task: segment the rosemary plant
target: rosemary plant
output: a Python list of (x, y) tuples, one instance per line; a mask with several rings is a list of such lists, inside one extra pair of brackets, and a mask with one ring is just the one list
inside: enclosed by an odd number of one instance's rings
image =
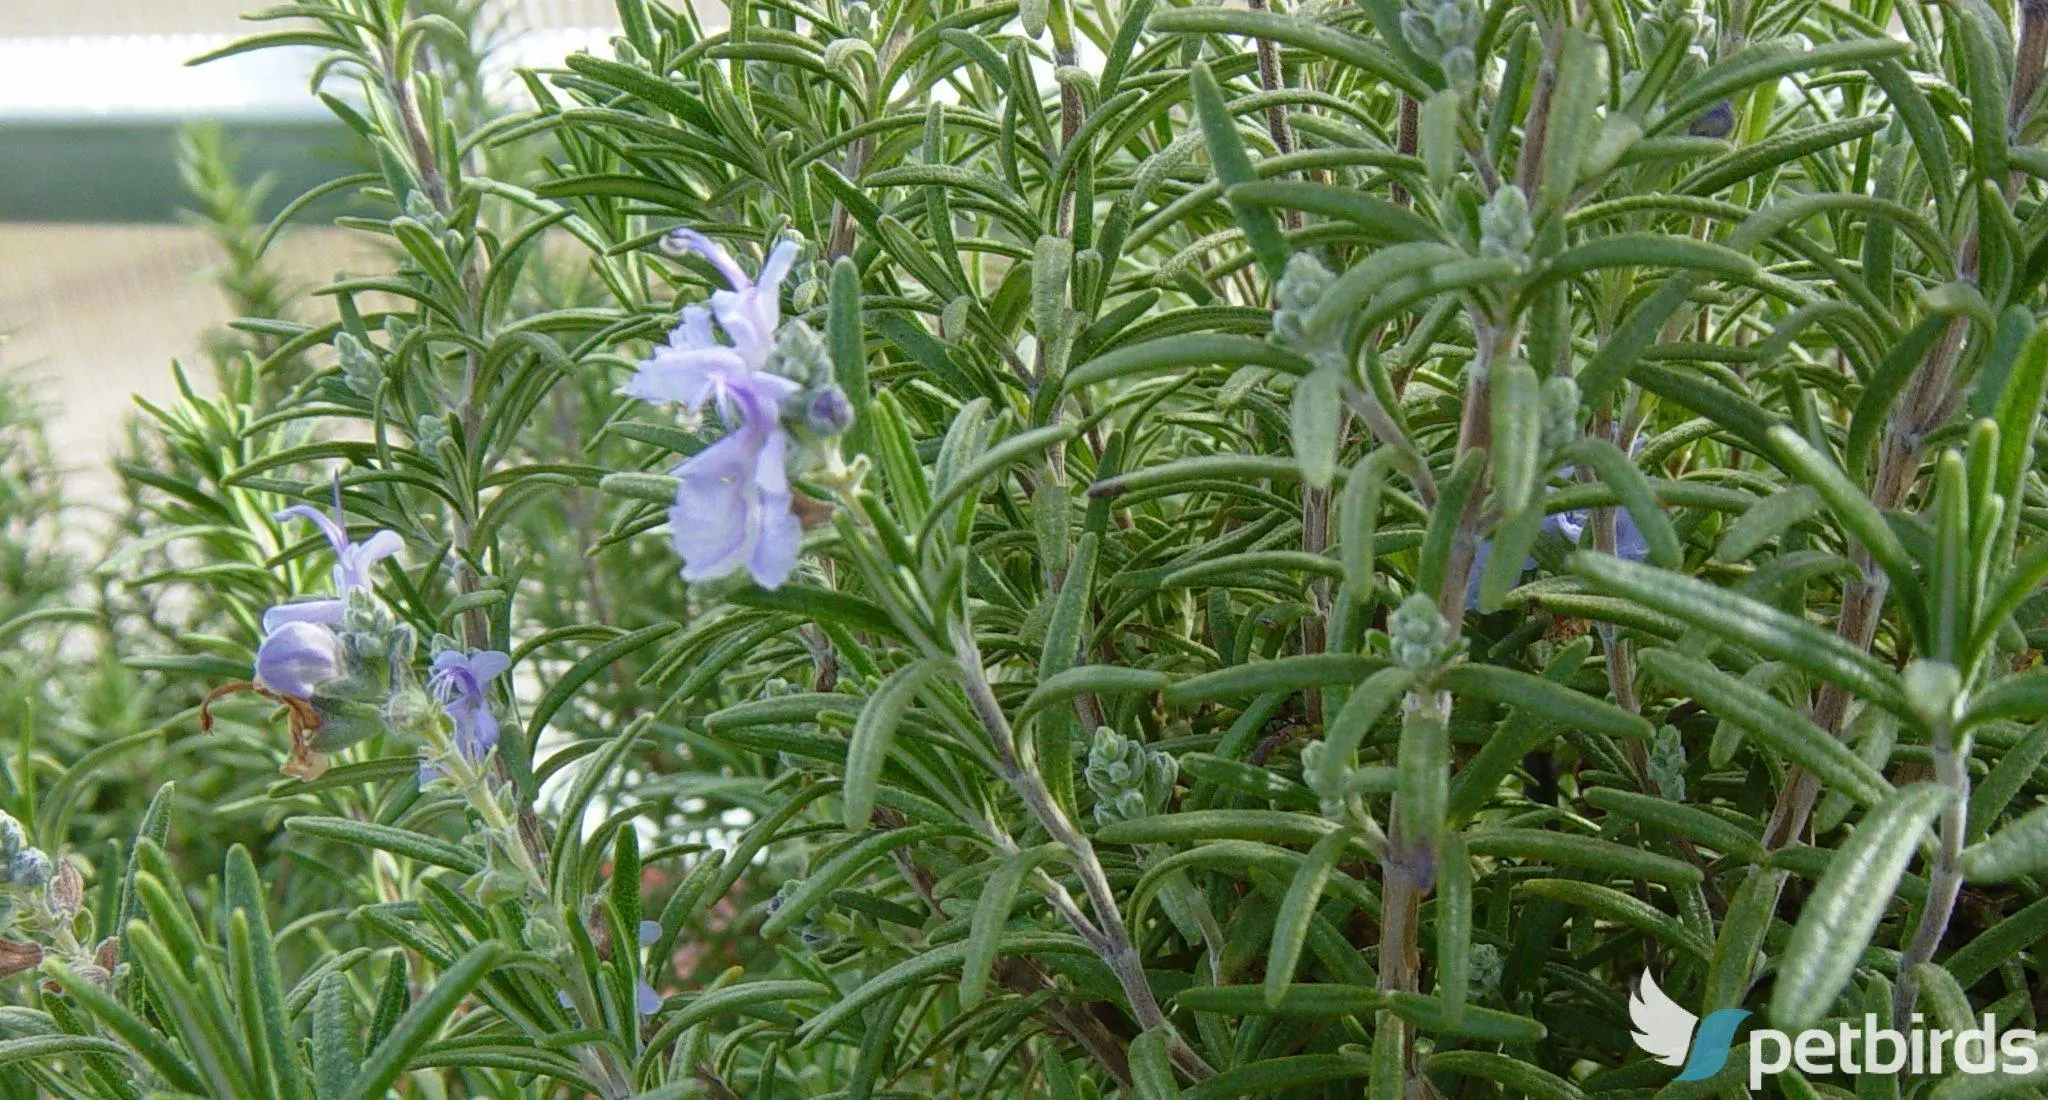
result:
[[(192, 172), (245, 273), (291, 245), (290, 217), (333, 195), (389, 261), (287, 300), (266, 281), (218, 392), (149, 411), (95, 641), (147, 686), (128, 726), (14, 769), (3, 969), (34, 972), (0, 1016), (0, 1088), (17, 1097), (1132, 1097), (2044, 1096), (2048, 1042), (2032, 1032), (2048, 980), (2047, 481), (2035, 446), (2048, 374), (2048, 152), (2038, 146), (2048, 4), (1999, 0), (1366, 0), (1240, 7), (1141, 0), (737, 0), (727, 13), (623, 0), (609, 47), (503, 78), (482, 3), (308, 0), (252, 15), (272, 26), (214, 56), (287, 45), (328, 51), (314, 82), (365, 163), (260, 228), (222, 171)], [(9, 644), (52, 615), (46, 600), (0, 626)]]

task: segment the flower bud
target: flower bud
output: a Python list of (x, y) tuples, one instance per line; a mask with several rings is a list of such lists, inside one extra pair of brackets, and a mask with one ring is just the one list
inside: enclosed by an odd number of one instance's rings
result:
[(342, 373), (343, 382), (351, 391), (366, 398), (373, 398), (381, 388), (383, 375), (380, 365), (370, 349), (352, 333), (344, 331), (335, 336), (334, 343)]
[(1665, 799), (1682, 802), (1686, 797), (1686, 783), (1685, 772), (1688, 762), (1681, 735), (1677, 728), (1668, 724), (1659, 728), (1652, 742), (1647, 762), (1647, 773)]
[(44, 851), (34, 848), (27, 848), (17, 853), (8, 863), (8, 876), (13, 884), (24, 889), (38, 889), (50, 882), (54, 867), (53, 862)]
[(1688, 128), (1688, 133), (1693, 136), (1712, 138), (1725, 138), (1734, 130), (1735, 116), (1730, 100), (1721, 99), (1693, 121)]
[(854, 410), (845, 392), (836, 385), (829, 385), (810, 391), (804, 409), (805, 428), (814, 436), (825, 438), (842, 435), (853, 425)]
[(1553, 451), (1570, 443), (1577, 436), (1581, 397), (1581, 391), (1575, 380), (1569, 376), (1557, 375), (1544, 381), (1541, 388), (1543, 407), (1542, 445), (1545, 451)]
[(1510, 184), (1500, 188), (1480, 210), (1481, 254), (1489, 258), (1524, 259), (1533, 240), (1534, 230), (1527, 198), (1519, 186)]
[(1423, 671), (1440, 663), (1444, 656), (1450, 628), (1432, 600), (1424, 594), (1414, 593), (1407, 598), (1389, 617), (1390, 653), (1397, 664), (1412, 671)]

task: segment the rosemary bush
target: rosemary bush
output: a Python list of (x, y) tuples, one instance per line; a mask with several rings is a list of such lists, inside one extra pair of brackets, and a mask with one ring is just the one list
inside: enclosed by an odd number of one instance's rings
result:
[[(499, 80), (490, 20), (470, 0), (311, 0), (255, 15), (277, 26), (223, 52), (309, 44), (329, 52), (314, 81), (365, 165), (263, 226), (204, 137), (188, 171), (256, 315), (220, 343), (220, 392), (146, 410), (92, 637), (130, 697), (88, 736), (23, 745), (8, 790), (6, 971), (34, 972), (0, 1016), (0, 1087), (17, 1097), (1298, 1097), (2048, 1096), (2048, 1043), (2020, 1035), (1990, 1075), (1964, 1055), (1894, 1073), (1789, 1053), (1800, 1029), (2032, 1027), (2048, 980), (2048, 672), (2035, 668), (2048, 618), (2048, 490), (2034, 447), (2048, 371), (2048, 153), (2035, 146), (2048, 5), (1876, 0), (1365, 0), (1300, 4), (737, 0), (722, 31), (691, 10), (623, 0), (611, 48)], [(289, 300), (262, 268), (293, 212), (340, 197), (389, 261)], [(0, 638), (84, 616), (16, 600), (12, 545)]]

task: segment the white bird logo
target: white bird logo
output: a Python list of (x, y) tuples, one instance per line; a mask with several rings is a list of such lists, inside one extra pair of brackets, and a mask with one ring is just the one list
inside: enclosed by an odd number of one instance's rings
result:
[(1630, 1017), (1637, 1030), (1632, 1034), (1636, 1044), (1658, 1061), (1671, 1066), (1685, 1065), (1698, 1017), (1673, 1001), (1658, 986), (1646, 970), (1642, 975), (1638, 990), (1631, 995), (1629, 1003)]

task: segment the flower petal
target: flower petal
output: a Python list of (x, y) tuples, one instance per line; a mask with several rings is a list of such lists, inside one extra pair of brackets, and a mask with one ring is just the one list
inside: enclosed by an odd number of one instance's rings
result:
[(350, 543), (345, 529), (330, 516), (308, 505), (293, 505), (274, 514), (273, 518), (281, 522), (293, 517), (306, 519), (314, 523), (325, 537), (336, 554), (340, 554)]
[(329, 598), (300, 601), (273, 606), (264, 613), (262, 624), (265, 635), (273, 633), (286, 623), (300, 622), (331, 626), (340, 624), (346, 613), (346, 605), (342, 600)]
[(308, 699), (319, 686), (343, 675), (345, 658), (339, 637), (326, 626), (304, 621), (289, 621), (265, 637), (259, 647), (255, 659), (255, 680), (261, 686), (279, 695)]
[(696, 252), (710, 263), (726, 280), (729, 286), (736, 290), (750, 288), (753, 283), (727, 252), (722, 247), (700, 232), (687, 228), (676, 228), (669, 233), (667, 243), (671, 250)]

